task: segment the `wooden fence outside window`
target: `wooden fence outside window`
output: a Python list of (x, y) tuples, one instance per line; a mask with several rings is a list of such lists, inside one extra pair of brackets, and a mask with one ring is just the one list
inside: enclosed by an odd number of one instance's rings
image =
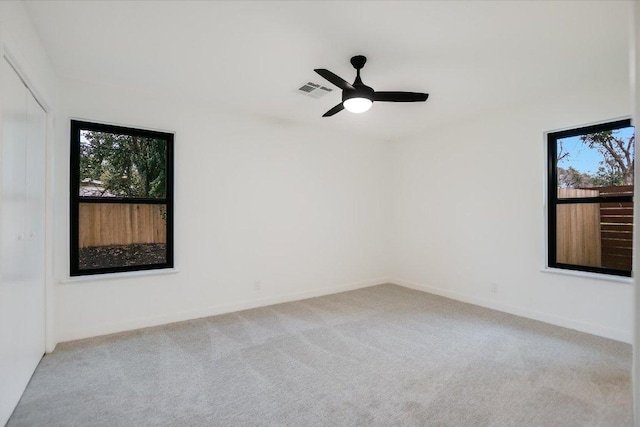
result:
[[(569, 264), (599, 267), (631, 271), (632, 257), (633, 202), (614, 203), (582, 203), (557, 205), (557, 229), (556, 252), (557, 262)], [(558, 189), (558, 198), (564, 198), (633, 195), (633, 186), (617, 186), (582, 189)]]
[(79, 248), (102, 246), (108, 246), (155, 243), (166, 243), (166, 216), (165, 205), (157, 204), (95, 203), (80, 203), (79, 208), (80, 227), (79, 234)]

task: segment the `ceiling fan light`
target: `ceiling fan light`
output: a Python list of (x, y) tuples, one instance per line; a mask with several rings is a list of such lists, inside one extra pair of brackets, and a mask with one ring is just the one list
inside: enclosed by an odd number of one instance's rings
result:
[(372, 100), (365, 98), (357, 97), (347, 99), (343, 102), (344, 108), (353, 113), (362, 113), (370, 109), (372, 105)]

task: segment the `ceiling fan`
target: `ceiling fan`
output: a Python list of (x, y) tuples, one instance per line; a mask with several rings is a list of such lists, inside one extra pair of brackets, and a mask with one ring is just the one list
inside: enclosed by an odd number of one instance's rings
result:
[(367, 111), (372, 105), (374, 101), (391, 102), (422, 102), (426, 101), (429, 95), (425, 93), (393, 91), (391, 92), (387, 91), (377, 92), (362, 82), (360, 75), (360, 71), (364, 66), (367, 60), (365, 56), (359, 55), (351, 58), (350, 62), (357, 71), (357, 77), (352, 85), (337, 75), (326, 69), (314, 69), (315, 72), (342, 90), (342, 102), (329, 110), (322, 117), (327, 117), (332, 116), (346, 108), (349, 112), (360, 113)]

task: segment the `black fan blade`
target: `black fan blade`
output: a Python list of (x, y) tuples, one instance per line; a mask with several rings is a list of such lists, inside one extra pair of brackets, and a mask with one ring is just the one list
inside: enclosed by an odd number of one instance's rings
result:
[(329, 117), (343, 110), (344, 108), (343, 104), (341, 103), (340, 103), (325, 113), (322, 117)]
[(425, 93), (407, 92), (402, 92), (397, 91), (393, 92), (374, 92), (374, 101), (393, 102), (422, 102), (426, 101), (429, 95)]
[(314, 69), (314, 71), (327, 80), (336, 86), (344, 90), (346, 89), (350, 90), (354, 90), (354, 87), (349, 83), (340, 77), (330, 71), (326, 69)]

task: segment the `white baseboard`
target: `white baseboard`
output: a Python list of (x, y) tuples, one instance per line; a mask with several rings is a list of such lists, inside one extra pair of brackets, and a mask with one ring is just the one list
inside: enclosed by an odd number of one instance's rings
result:
[(458, 292), (448, 290), (414, 282), (398, 279), (389, 279), (389, 282), (400, 286), (429, 293), (472, 304), (543, 322), (619, 341), (627, 343), (632, 343), (633, 338), (631, 330), (626, 330), (611, 328), (596, 324), (580, 321), (559, 316), (499, 302), (492, 300)]
[(138, 329), (206, 317), (260, 307), (338, 293), (388, 283), (387, 277), (382, 279), (374, 279), (353, 283), (301, 292), (290, 293), (252, 300), (241, 301), (192, 310), (182, 311), (165, 315), (133, 319), (117, 322), (113, 322), (85, 327), (81, 325), (76, 329), (66, 331), (62, 336), (58, 337), (58, 343)]
[(531, 319), (627, 343), (632, 343), (632, 332), (628, 330), (615, 329), (596, 324), (580, 321), (507, 304), (488, 299), (418, 283), (399, 279), (383, 278), (301, 292), (292, 293), (257, 299), (218, 305), (199, 309), (183, 311), (165, 315), (144, 318), (140, 318), (85, 327), (80, 326), (76, 329), (70, 330), (60, 337), (58, 342), (63, 342), (144, 328), (233, 312), (338, 293), (388, 283), (445, 297)]

